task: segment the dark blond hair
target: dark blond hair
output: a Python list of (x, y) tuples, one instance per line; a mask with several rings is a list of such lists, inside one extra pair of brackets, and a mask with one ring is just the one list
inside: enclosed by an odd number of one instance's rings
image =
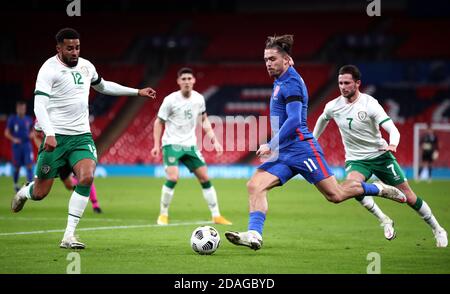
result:
[(284, 53), (290, 55), (291, 55), (291, 52), (294, 40), (293, 35), (283, 35), (279, 36), (273, 35), (275, 36), (271, 36), (267, 37), (265, 50), (266, 49), (277, 49), (280, 53)]

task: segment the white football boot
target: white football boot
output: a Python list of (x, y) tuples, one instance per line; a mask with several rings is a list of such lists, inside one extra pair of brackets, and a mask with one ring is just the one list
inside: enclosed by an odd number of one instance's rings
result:
[(83, 249), (85, 248), (85, 244), (81, 242), (74, 236), (69, 236), (61, 241), (60, 246), (60, 248), (71, 249)]
[(262, 237), (257, 231), (251, 230), (250, 231), (244, 232), (239, 232), (227, 231), (225, 234), (226, 238), (232, 243), (236, 245), (239, 245), (246, 246), (254, 250), (258, 250), (262, 247), (263, 241), (262, 242)]
[(392, 186), (385, 184), (381, 181), (377, 181), (373, 183), (378, 187), (380, 191), (378, 195), (384, 198), (385, 198), (401, 203), (405, 203), (407, 200), (407, 198), (402, 191)]
[(442, 228), (438, 228), (438, 229), (432, 231), (436, 240), (436, 247), (440, 248), (444, 248), (448, 246), (447, 232)]
[(11, 210), (15, 213), (16, 213), (22, 210), (23, 207), (28, 199), (26, 196), (27, 192), (26, 193), (26, 189), (28, 189), (28, 185), (31, 183), (27, 183), (16, 193), (12, 200), (11, 205)]
[(394, 221), (387, 217), (381, 222), (380, 226), (382, 226), (384, 231), (384, 235), (387, 240), (393, 240), (396, 236), (396, 232), (394, 228)]

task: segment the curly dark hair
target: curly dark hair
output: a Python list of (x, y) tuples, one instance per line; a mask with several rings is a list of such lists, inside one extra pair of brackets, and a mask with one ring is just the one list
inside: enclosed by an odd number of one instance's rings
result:
[(80, 37), (79, 33), (74, 29), (70, 28), (64, 28), (60, 30), (59, 30), (55, 37), (57, 43), (63, 43), (64, 41), (64, 39), (79, 39)]

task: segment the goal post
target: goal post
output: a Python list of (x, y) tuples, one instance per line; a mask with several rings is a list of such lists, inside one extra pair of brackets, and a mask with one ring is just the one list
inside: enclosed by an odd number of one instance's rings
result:
[[(439, 144), (439, 158), (436, 160), (435, 165), (437, 167), (441, 167), (450, 168), (450, 150), (446, 150), (450, 147), (448, 143), (450, 143), (450, 123), (432, 123), (431, 128), (435, 134), (438, 138)], [(421, 149), (420, 142), (422, 137), (425, 133), (428, 127), (427, 123), (414, 123), (413, 146), (413, 175), (415, 180), (419, 180), (419, 172), (421, 161)]]

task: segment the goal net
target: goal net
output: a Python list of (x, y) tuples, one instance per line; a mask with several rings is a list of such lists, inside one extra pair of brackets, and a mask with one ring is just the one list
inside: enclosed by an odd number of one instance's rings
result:
[[(433, 176), (441, 178), (448, 178), (450, 174), (450, 123), (431, 123), (431, 128), (438, 141), (438, 153), (434, 154), (435, 159), (432, 166), (433, 170)], [(424, 136), (428, 133), (428, 127), (430, 126), (425, 123), (414, 123), (413, 168), (414, 179), (417, 180), (428, 176), (428, 169), (420, 169), (423, 165), (422, 157), (425, 149), (430, 148), (423, 141)]]

